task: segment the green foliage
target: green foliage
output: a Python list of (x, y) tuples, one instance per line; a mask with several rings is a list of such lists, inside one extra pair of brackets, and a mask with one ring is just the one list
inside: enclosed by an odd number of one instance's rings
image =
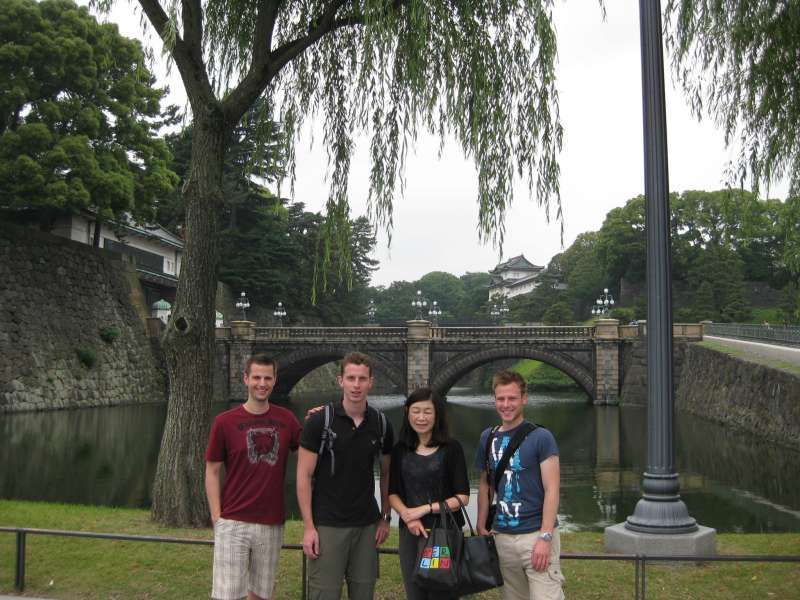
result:
[(616, 307), (610, 311), (609, 316), (614, 319), (618, 319), (622, 325), (625, 325), (636, 319), (636, 313), (635, 308), (631, 307)]
[(99, 331), (99, 335), (101, 339), (105, 342), (109, 344), (113, 343), (120, 335), (121, 333), (118, 327), (112, 325), (103, 327)]
[[(302, 203), (291, 204), (274, 194), (259, 181), (275, 181), (283, 174), (282, 135), (277, 124), (257, 122), (260, 106), (249, 112), (242, 125), (237, 128), (223, 167), (223, 202), (219, 205), (218, 217), (222, 225), (219, 237), (220, 264), (219, 279), (236, 291), (245, 290), (252, 303), (252, 317), (265, 325), (271, 322), (273, 309), (279, 300), (288, 308), (288, 323), (321, 323), (332, 325), (351, 323), (363, 315), (366, 308), (366, 287), (377, 264), (370, 256), (376, 243), (374, 233), (365, 217), (349, 222), (350, 233), (344, 250), (349, 274), (346, 279), (333, 269), (324, 273), (319, 264), (324, 217), (320, 214), (306, 211)], [(193, 137), (193, 128), (189, 127), (167, 138), (174, 157), (173, 167), (183, 182), (186, 178)], [(160, 221), (177, 230), (185, 226), (186, 210), (183, 196), (175, 194), (159, 205)], [(338, 240), (334, 240), (331, 250), (334, 262), (338, 265)]]
[(800, 195), (800, 77), (797, 72), (800, 53), (800, 6), (796, 1), (754, 0), (669, 0), (666, 7), (668, 37), (666, 46), (671, 50), (675, 74), (682, 83), (692, 109), (698, 117), (706, 114), (725, 131), (726, 143), (737, 143), (740, 153), (732, 178), (742, 182), (749, 177), (754, 187), (789, 176), (793, 195)]
[(0, 208), (37, 209), (41, 216), (66, 211), (92, 210), (105, 220), (128, 213), (142, 220), (152, 218), (153, 199), (172, 191), (176, 176), (167, 168), (169, 153), (163, 140), (154, 137), (161, 125), (160, 101), (165, 91), (153, 87), (154, 79), (146, 67), (144, 54), (138, 42), (120, 36), (115, 25), (98, 23), (85, 7), (79, 7), (69, 0), (4, 0), (0, 5), (0, 119)]
[(545, 363), (533, 360), (521, 360), (512, 366), (511, 370), (520, 374), (527, 382), (529, 391), (558, 391), (565, 390), (580, 389), (578, 384), (562, 371)]
[(563, 301), (560, 301), (549, 307), (544, 313), (543, 320), (546, 325), (569, 325), (574, 324), (575, 320), (570, 305)]
[(425, 274), (414, 282), (396, 281), (388, 286), (380, 286), (370, 289), (370, 296), (374, 300), (376, 309), (376, 321), (381, 322), (404, 321), (415, 317), (415, 310), (410, 303), (416, 296), (417, 290), (421, 291), (430, 304), (423, 312), (423, 318), (430, 319), (427, 313), (431, 302), (435, 300), (442, 311), (439, 322), (481, 322), (487, 320), (488, 289), (491, 278), (488, 273), (467, 273), (459, 277), (446, 272), (436, 271)]
[(88, 369), (92, 368), (95, 364), (97, 359), (97, 354), (95, 348), (90, 346), (82, 346), (76, 350), (76, 353), (80, 362)]
[[(266, 34), (277, 51), (265, 58), (280, 75), (264, 82), (268, 100), (280, 99), (278, 109), (288, 130), (287, 144), (291, 144), (307, 115), (318, 112), (324, 124), (323, 140), (330, 158), (331, 191), (328, 203), (328, 216), (347, 214), (347, 180), (356, 131), (370, 130), (372, 167), (370, 179), (371, 214), (377, 222), (392, 225), (392, 198), (402, 171), (409, 143), (421, 128), (442, 136), (453, 135), (475, 162), (478, 173), (479, 234), (502, 244), (505, 212), (513, 196), (513, 178), (523, 177), (536, 198), (547, 206), (549, 199), (556, 199), (556, 217), (560, 218), (557, 156), (562, 139), (555, 82), (556, 44), (551, 2), (539, 0), (507, 0), (497, 3), (469, 0), (454, 5), (447, 0), (412, 0), (388, 3), (384, 0), (344, 0), (326, 4), (298, 0), (276, 3), (212, 2), (204, 13), (205, 43), (210, 79), (216, 81), (222, 96), (238, 85), (243, 74), (256, 71), (261, 57), (256, 40)], [(179, 18), (177, 13), (170, 16), (177, 29)], [(289, 148), (290, 169), (295, 156)]]

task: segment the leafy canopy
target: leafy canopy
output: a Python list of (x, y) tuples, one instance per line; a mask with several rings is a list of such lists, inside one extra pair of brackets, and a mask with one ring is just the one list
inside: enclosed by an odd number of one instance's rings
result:
[(667, 44), (672, 51), (675, 72), (688, 95), (691, 106), (698, 117), (706, 113), (724, 129), (727, 144), (738, 137), (740, 153), (733, 176), (742, 182), (749, 176), (756, 191), (761, 183), (769, 183), (786, 176), (790, 179), (791, 195), (800, 194), (800, 70), (797, 65), (800, 54), (800, 4), (795, 0), (669, 0), (666, 7), (668, 30)]
[(53, 208), (72, 211), (90, 209), (107, 219), (127, 213), (147, 219), (155, 197), (170, 192), (177, 178), (167, 167), (169, 154), (163, 141), (155, 137), (160, 122), (162, 90), (153, 87), (154, 78), (146, 68), (144, 54), (138, 42), (120, 36), (115, 25), (99, 24), (84, 6), (80, 8), (69, 0), (0, 0), (0, 137), (0, 208)]
[[(513, 181), (523, 179), (549, 216), (550, 199), (557, 201), (557, 219), (561, 219), (557, 155), (562, 143), (555, 78), (556, 39), (552, 21), (552, 0), (323, 0), (190, 1), (164, 0), (159, 8), (155, 0), (139, 0), (149, 15), (169, 16), (161, 34), (180, 61), (184, 49), (202, 30), (201, 53), (215, 94), (227, 109), (257, 88), (266, 102), (265, 118), (280, 120), (286, 131), (288, 166), (292, 173), (295, 155), (292, 149), (305, 119), (313, 116), (323, 123), (323, 141), (328, 151), (330, 189), (327, 210), (335, 218), (328, 226), (344, 228), (329, 232), (335, 237), (347, 234), (348, 176), (356, 134), (370, 135), (371, 174), (369, 203), (372, 220), (391, 229), (393, 198), (410, 144), (422, 129), (445, 138), (451, 134), (475, 162), (478, 174), (479, 236), (502, 246), (505, 212), (513, 197)], [(108, 9), (112, 0), (99, 0), (100, 7)], [(203, 94), (187, 89), (190, 100)]]

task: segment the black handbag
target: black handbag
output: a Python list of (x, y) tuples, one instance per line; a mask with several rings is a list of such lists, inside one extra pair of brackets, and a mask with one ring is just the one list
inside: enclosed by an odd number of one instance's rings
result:
[(527, 435), (536, 429), (537, 425), (525, 422), (511, 439), (508, 445), (505, 449), (497, 465), (496, 469), (492, 472), (489, 466), (489, 453), (493, 437), (496, 433), (499, 427), (493, 428), (487, 439), (484, 458), (485, 468), (489, 485), (488, 494), (489, 507), (486, 520), (484, 526), (486, 530), (491, 530), (496, 513), (497, 507), (496, 503), (493, 503), (493, 497), (496, 492), (500, 479), (499, 475), (503, 473), (508, 465), (513, 454), (525, 439)]
[(457, 589), (457, 595), (462, 596), (481, 592), (498, 587), (504, 584), (494, 537), (490, 535), (486, 536), (476, 535), (466, 510), (460, 499), (456, 495), (461, 505), (461, 509), (470, 528), (470, 535), (464, 537), (462, 551), (459, 563), (459, 585)]
[(413, 577), (415, 584), (424, 589), (448, 592), (454, 592), (459, 586), (459, 565), (464, 539), (463, 533), (456, 521), (452, 511), (444, 502), (439, 502), (440, 512), (431, 529), (427, 538), (421, 537), (418, 544), (417, 560), (414, 568)]

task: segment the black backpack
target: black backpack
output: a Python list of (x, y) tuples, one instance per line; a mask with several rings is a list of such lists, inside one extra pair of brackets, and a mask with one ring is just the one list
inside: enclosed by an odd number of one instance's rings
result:
[[(331, 476), (335, 475), (335, 460), (334, 445), (337, 435), (332, 429), (332, 425), (334, 410), (334, 403), (328, 403), (324, 408), (324, 422), (318, 454), (320, 458), (325, 451), (330, 452), (331, 462)], [(387, 420), (385, 415), (382, 411), (372, 408), (378, 414), (380, 423), (380, 448), (382, 449), (384, 444), (387, 427)]]

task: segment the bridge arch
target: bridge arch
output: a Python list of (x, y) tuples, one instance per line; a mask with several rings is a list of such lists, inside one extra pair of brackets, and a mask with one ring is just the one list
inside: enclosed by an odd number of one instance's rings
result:
[(546, 363), (562, 371), (575, 381), (587, 394), (590, 400), (594, 400), (595, 387), (593, 374), (584, 366), (568, 355), (558, 351), (554, 351), (528, 346), (502, 346), (486, 348), (460, 355), (446, 362), (430, 379), (431, 387), (437, 390), (442, 394), (446, 394), (455, 383), (465, 375), (474, 369), (484, 364), (497, 360), (512, 358), (531, 359)]
[[(357, 349), (333, 344), (319, 344), (312, 347), (296, 348), (284, 353), (277, 353), (273, 355), (278, 369), (278, 380), (274, 392), (279, 395), (287, 395), (302, 378), (317, 368), (328, 363), (340, 360), (348, 353)], [(373, 362), (374, 370), (387, 377), (392, 384), (401, 390), (405, 390), (405, 379), (401, 371), (388, 360), (379, 353), (369, 351), (368, 355)]]

